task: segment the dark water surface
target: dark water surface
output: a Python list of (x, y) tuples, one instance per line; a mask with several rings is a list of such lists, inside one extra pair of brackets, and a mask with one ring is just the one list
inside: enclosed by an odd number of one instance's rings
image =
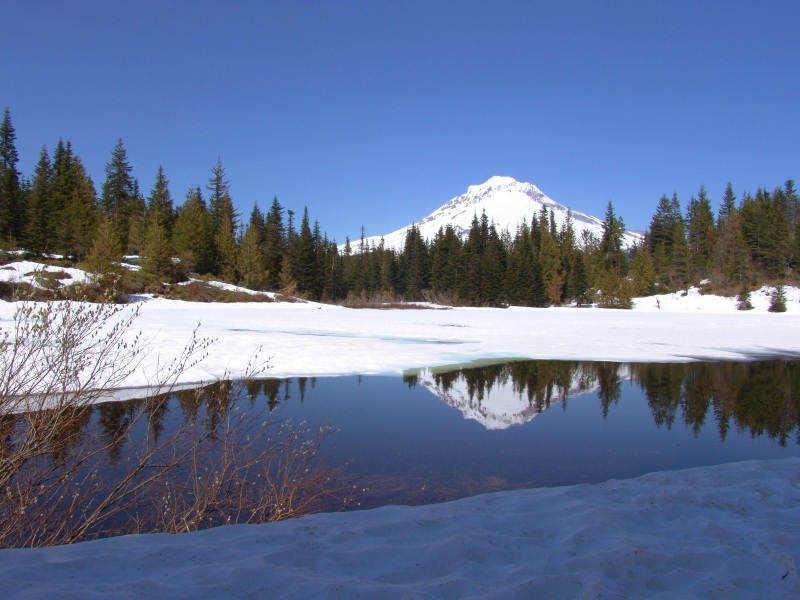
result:
[[(332, 465), (349, 463), (349, 474), (359, 479), (358, 507), (443, 501), (490, 491), (598, 482), (614, 478), (628, 478), (651, 472), (745, 460), (800, 456), (800, 361), (773, 360), (769, 361), (672, 364), (627, 364), (559, 361), (520, 361), (409, 373), (402, 377), (381, 376), (274, 379), (259, 380), (248, 385), (249, 402), (271, 407), (273, 418), (334, 425), (339, 431), (326, 441), (323, 460)], [(98, 412), (120, 412), (121, 405), (96, 408)], [(171, 402), (181, 404), (179, 393)]]

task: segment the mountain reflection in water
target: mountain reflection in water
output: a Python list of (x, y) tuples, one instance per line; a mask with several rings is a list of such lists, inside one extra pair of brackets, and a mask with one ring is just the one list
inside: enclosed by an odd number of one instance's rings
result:
[[(800, 360), (669, 364), (550, 361), (517, 361), (408, 372), (402, 378), (386, 376), (266, 379), (249, 382), (242, 402), (269, 408), (274, 418), (333, 425), (339, 430), (323, 446), (324, 460), (332, 465), (349, 464), (349, 473), (359, 480), (357, 507), (372, 507), (392, 503), (421, 503), (443, 501), (484, 492), (527, 487), (564, 485), (633, 477), (652, 471), (677, 469), (741, 460), (800, 456)], [(203, 396), (191, 391), (175, 392), (168, 405), (146, 399), (97, 405), (81, 409), (74, 420), (75, 429), (95, 427), (106, 440), (113, 440), (137, 414), (145, 414), (148, 434), (156, 437), (186, 419), (205, 418), (211, 427), (221, 414), (218, 407), (204, 404)], [(111, 446), (111, 464), (122, 460), (131, 449), (121, 444)], [(230, 381), (208, 386), (217, 399)], [(13, 426), (14, 415), (0, 417), (1, 427)]]
[(652, 412), (655, 425), (671, 428), (679, 414), (684, 424), (698, 435), (711, 411), (722, 442), (732, 426), (738, 431), (746, 430), (757, 436), (766, 435), (785, 447), (794, 432), (796, 443), (800, 443), (800, 431), (797, 426), (800, 413), (800, 370), (798, 361), (772, 360), (758, 362), (632, 363), (553, 361), (520, 361), (442, 371), (428, 369), (405, 375), (406, 383), (423, 385), (444, 401), (462, 411), (465, 417), (474, 419), (489, 429), (505, 429), (511, 425), (525, 423), (556, 402), (565, 402), (569, 397), (590, 392), (596, 393), (604, 419), (621, 397), (623, 382), (633, 382), (641, 388)]

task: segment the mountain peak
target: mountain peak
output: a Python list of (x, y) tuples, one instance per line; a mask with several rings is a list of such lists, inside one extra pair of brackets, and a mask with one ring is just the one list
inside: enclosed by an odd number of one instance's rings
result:
[(542, 194), (536, 186), (529, 183), (518, 181), (512, 177), (504, 176), (493, 176), (485, 182), (481, 184), (468, 186), (466, 195), (481, 196), (493, 192), (503, 190), (515, 189), (527, 194), (533, 193), (538, 194)]
[(467, 193), (477, 193), (488, 190), (512, 186), (520, 183), (514, 178), (506, 176), (492, 176), (487, 181), (482, 184), (474, 185), (469, 186)]

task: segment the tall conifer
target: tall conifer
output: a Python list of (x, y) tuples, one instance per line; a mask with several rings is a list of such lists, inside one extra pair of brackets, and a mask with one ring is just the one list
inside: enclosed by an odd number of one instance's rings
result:
[(19, 159), (16, 147), (16, 134), (11, 119), (8, 107), (4, 109), (2, 122), (0, 122), (0, 240), (14, 239), (20, 241), (24, 234), (26, 212), (21, 186), (21, 176), (17, 168)]
[(131, 174), (132, 168), (128, 161), (127, 152), (120, 137), (113, 150), (111, 159), (105, 166), (106, 179), (102, 186), (101, 201), (103, 213), (111, 217), (124, 250), (128, 249), (132, 218), (136, 212), (136, 203), (137, 193), (135, 181)]

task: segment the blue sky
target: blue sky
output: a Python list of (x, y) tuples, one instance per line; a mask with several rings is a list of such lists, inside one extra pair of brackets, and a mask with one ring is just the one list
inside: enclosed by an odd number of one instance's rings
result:
[(788, 178), (800, 179), (800, 3), (720, 1), (446, 1), (442, 0), (235, 2), (182, 1), (0, 1), (5, 26), (0, 41), (0, 107), (10, 107), (23, 174), (31, 174), (43, 144), (51, 151), (59, 138), (70, 139), (100, 189), (115, 140), (122, 138), (142, 191), (151, 189), (159, 163), (164, 167), (175, 203), (181, 204), (190, 185), (206, 184), (218, 156), (226, 169), (235, 203), (246, 218), (256, 200), (265, 209), (276, 195), (286, 209), (301, 213), (304, 205), (332, 239), (357, 238), (363, 224), (368, 235), (384, 234), (427, 215), (446, 201), (495, 174), (533, 183), (558, 202), (601, 217), (610, 198), (629, 228), (645, 229), (661, 195), (677, 192), (683, 204), (704, 184), (716, 206), (728, 180), (737, 192), (781, 185)]

